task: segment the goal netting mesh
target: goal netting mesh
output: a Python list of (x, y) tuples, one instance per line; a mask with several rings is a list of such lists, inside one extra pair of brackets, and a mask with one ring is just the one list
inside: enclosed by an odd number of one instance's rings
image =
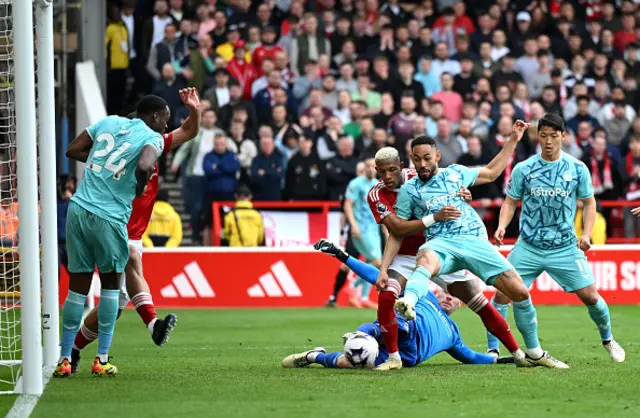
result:
[[(18, 239), (18, 209), (16, 151), (16, 133), (13, 34), (12, 1), (0, 0), (0, 393), (12, 393), (20, 375), (22, 359), (20, 318), (20, 285)], [(39, 164), (36, 160), (32, 164)]]

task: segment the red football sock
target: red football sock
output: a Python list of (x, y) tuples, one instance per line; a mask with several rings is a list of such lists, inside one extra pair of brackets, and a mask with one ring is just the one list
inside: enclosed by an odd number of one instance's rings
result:
[(91, 331), (86, 327), (84, 323), (83, 323), (74, 341), (74, 348), (81, 350), (98, 338), (98, 333)]
[(137, 294), (131, 299), (134, 307), (143, 321), (148, 326), (153, 320), (157, 318), (155, 307), (150, 293), (142, 292)]
[(487, 330), (497, 337), (508, 350), (512, 353), (519, 350), (519, 345), (510, 331), (510, 328), (507, 322), (497, 310), (493, 307), (482, 293), (480, 293), (472, 298), (468, 305), (470, 309), (477, 313), (483, 322)]
[(399, 351), (398, 346), (398, 325), (396, 316), (394, 310), (394, 306), (397, 296), (400, 292), (400, 284), (395, 280), (389, 280), (387, 288), (379, 293), (377, 316), (384, 341), (388, 353), (395, 353)]

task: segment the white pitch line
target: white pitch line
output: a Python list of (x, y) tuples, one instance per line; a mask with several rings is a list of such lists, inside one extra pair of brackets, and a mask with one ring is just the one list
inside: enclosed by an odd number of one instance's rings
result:
[[(25, 394), (18, 396), (13, 406), (6, 416), (5, 418), (27, 418), (31, 415), (39, 400), (41, 395), (36, 395)], [(52, 376), (53, 372), (55, 369), (55, 365), (43, 367), (43, 392)]]
[[(135, 351), (156, 351), (160, 350), (165, 351), (169, 350), (176, 351), (188, 351), (211, 350), (216, 350), (220, 351), (227, 350), (231, 350), (235, 351), (242, 350), (281, 350), (288, 349), (301, 351), (314, 349), (318, 345), (306, 347), (300, 346), (266, 346), (262, 347), (258, 346), (242, 346), (225, 347), (164, 347), (160, 349), (151, 347), (147, 348), (139, 347), (132, 349)], [(322, 347), (328, 349), (339, 348), (343, 348), (343, 345), (323, 345)]]

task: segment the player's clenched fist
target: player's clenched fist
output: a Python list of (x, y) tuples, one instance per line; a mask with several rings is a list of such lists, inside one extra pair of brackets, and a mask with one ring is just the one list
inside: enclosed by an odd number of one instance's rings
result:
[(387, 288), (388, 280), (388, 276), (386, 272), (380, 271), (376, 283), (376, 288), (379, 292)]
[(472, 199), (472, 195), (470, 191), (470, 190), (463, 186), (462, 186), (458, 192), (457, 193), (458, 196), (462, 197), (462, 199), (466, 202), (470, 202)]
[(578, 240), (577, 244), (579, 248), (583, 251), (587, 251), (591, 248), (591, 244), (590, 237), (585, 235), (582, 235)]
[(503, 228), (499, 228), (495, 231), (494, 235), (495, 241), (498, 247), (502, 245), (503, 245), (503, 241), (505, 234), (505, 229)]
[(525, 131), (529, 128), (530, 124), (518, 119), (519, 120), (516, 120), (512, 127), (511, 139), (515, 141), (519, 141), (521, 140), (523, 136)]
[(434, 215), (434, 219), (437, 221), (443, 221), (454, 220), (460, 217), (462, 214), (458, 209), (453, 206), (449, 205), (442, 208), (436, 213)]

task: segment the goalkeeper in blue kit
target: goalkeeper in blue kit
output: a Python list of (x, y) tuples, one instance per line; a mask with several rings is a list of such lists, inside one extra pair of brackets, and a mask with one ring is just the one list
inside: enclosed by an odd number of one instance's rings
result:
[[(545, 114), (538, 124), (538, 136), (542, 152), (516, 165), (509, 183), (506, 198), (500, 212), (499, 225), (495, 233), (496, 243), (501, 244), (507, 227), (513, 218), (518, 202), (522, 202), (519, 239), (507, 258), (519, 273), (526, 286), (530, 287), (535, 279), (545, 270), (566, 292), (575, 293), (587, 307), (590, 316), (597, 326), (604, 347), (614, 362), (624, 362), (625, 352), (612, 336), (609, 310), (607, 304), (597, 291), (592, 273), (584, 253), (591, 248), (590, 237), (596, 215), (596, 204), (590, 173), (584, 163), (561, 151), (562, 142), (566, 134), (563, 119), (556, 114)], [(584, 202), (583, 218), (584, 228), (582, 236), (577, 238), (574, 226), (577, 198)], [(510, 301), (503, 293), (497, 292), (492, 303), (501, 314), (506, 317)], [(489, 333), (488, 340), (489, 351), (498, 354), (498, 340)]]
[[(458, 327), (449, 317), (462, 303), (457, 299), (444, 292), (440, 292), (437, 297), (430, 290), (427, 295), (416, 304), (416, 321), (405, 321), (401, 316), (397, 316), (399, 329), (398, 336), (398, 344), (399, 352), (404, 367), (413, 367), (418, 365), (441, 352), (446, 352), (461, 363), (468, 364), (482, 364), (513, 363), (513, 358), (509, 357), (501, 358), (486, 354), (473, 351), (463, 343)], [(340, 352), (327, 353), (323, 347), (318, 347), (312, 350), (287, 356), (282, 362), (283, 367), (288, 368), (304, 367), (314, 363), (330, 368), (350, 368), (354, 367), (347, 359), (344, 353)], [(375, 365), (381, 364), (388, 359), (388, 353), (383, 345), (384, 341), (378, 321), (362, 324), (356, 332), (360, 332), (370, 335), (376, 339), (380, 345), (379, 352)], [(350, 335), (346, 334), (345, 339)]]

